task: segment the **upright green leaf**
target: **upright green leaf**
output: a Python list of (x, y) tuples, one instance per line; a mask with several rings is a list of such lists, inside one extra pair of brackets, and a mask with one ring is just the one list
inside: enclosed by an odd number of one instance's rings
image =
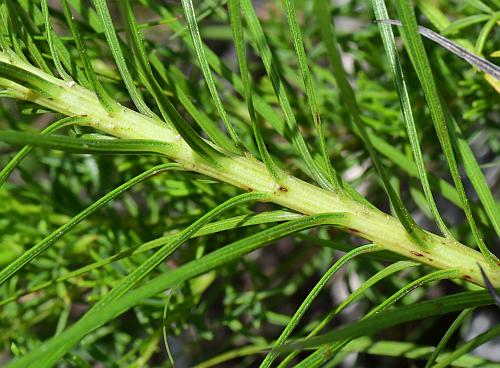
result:
[(206, 82), (218, 112), (222, 119), (229, 134), (235, 143), (242, 144), (235, 130), (229, 121), (225, 110), (220, 99), (217, 89), (210, 70), (209, 64), (205, 55), (204, 48), (198, 28), (196, 17), (192, 1), (190, 0), (182, 0), (182, 5), (184, 10), (184, 14), (188, 23), (189, 29), (200, 65)]
[[(198, 154), (205, 155), (215, 162), (214, 157), (218, 155), (218, 151), (202, 139), (179, 113), (170, 99), (166, 96), (157, 80), (153, 74), (147, 58), (143, 43), (138, 31), (135, 19), (129, 1), (120, 3), (120, 9), (126, 20), (126, 28), (129, 39), (132, 43), (137, 65), (140, 71), (144, 76), (146, 85), (149, 91), (154, 97), (161, 114), (167, 123), (171, 123), (180, 135)], [(234, 150), (232, 146), (226, 145), (230, 150)]]
[[(162, 114), (166, 114), (167, 107), (165, 108), (166, 102), (162, 102), (160, 85), (153, 74), (145, 47), (130, 1), (128, 0), (118, 2), (120, 13), (125, 22), (125, 29), (134, 54), (136, 58), (136, 63), (145, 79), (145, 83), (158, 104)], [(191, 102), (182, 89), (178, 88), (177, 84), (172, 88), (176, 88), (177, 96), (191, 115), (204, 131), (214, 142), (224, 149), (231, 152), (235, 151), (235, 148), (231, 141), (220, 130), (217, 125), (209, 119), (200, 116), (202, 113)], [(166, 81), (165, 72), (165, 68), (158, 58), (153, 54), (151, 57), (151, 61), (162, 78)]]
[(445, 118), (430, 65), (419, 33), (414, 11), (410, 4), (404, 0), (397, 0), (396, 2), (398, 13), (403, 25), (402, 29), (406, 47), (418, 77), (423, 88), (437, 135), (444, 154), (446, 158), (454, 183), (463, 204), (464, 211), (477, 244), (483, 255), (492, 265), (499, 261), (487, 247), (484, 242), (475, 222), (460, 176), (455, 156), (450, 139), (450, 134), (446, 124)]
[(449, 340), (460, 326), (461, 326), (465, 319), (471, 314), (474, 309), (473, 308), (469, 308), (463, 310), (450, 326), (439, 342), (426, 364), (425, 368), (429, 368), (433, 366), (437, 358), (442, 351), (445, 347)]
[(433, 367), (438, 368), (442, 368), (449, 367), (454, 361), (462, 356), (487, 342), (492, 340), (500, 336), (500, 325), (497, 325), (491, 328), (470, 340), (465, 343), (445, 358), (436, 363)]
[(251, 81), (249, 77), (249, 72), (247, 63), (246, 46), (241, 17), (241, 13), (240, 0), (229, 0), (229, 9), (231, 24), (235, 46), (236, 48), (241, 77), (244, 88), (244, 94), (253, 129), (254, 136), (262, 159), (273, 178), (279, 183), (281, 182), (283, 176), (280, 169), (274, 162), (268, 151), (262, 136), (257, 115), (254, 108), (252, 85)]
[(57, 71), (62, 78), (67, 81), (71, 81), (72, 79), (70, 75), (66, 71), (62, 65), (59, 56), (59, 52), (57, 47), (53, 39), (58, 37), (55, 35), (50, 22), (49, 13), (48, 0), (42, 0), (42, 11), (44, 16), (45, 26), (45, 32), (47, 39), (47, 43), (48, 43), (52, 58)]
[(14, 29), (12, 34), (16, 34), (18, 38), (23, 41), (26, 52), (31, 58), (33, 63), (46, 73), (51, 74), (51, 71), (46, 62), (42, 54), (34, 40), (32, 34), (35, 31), (32, 26), (31, 20), (21, 7), (16, 3), (8, 0), (7, 5), (8, 10), (9, 8), (11, 25)]
[(62, 0), (62, 4), (65, 17), (70, 29), (80, 56), (86, 76), (89, 82), (91, 87), (96, 93), (100, 101), (107, 111), (112, 112), (117, 111), (118, 107), (116, 102), (112, 99), (102, 86), (95, 73), (87, 53), (84, 43), (82, 39), (73, 15), (69, 6), (67, 0)]
[(355, 131), (361, 138), (373, 162), (382, 182), (384, 188), (387, 193), (400, 221), (408, 232), (422, 243), (425, 243), (426, 235), (413, 219), (390, 183), (386, 170), (383, 166), (373, 146), (372, 142), (361, 118), (361, 112), (354, 94), (353, 90), (348, 81), (341, 61), (341, 57), (338, 48), (334, 26), (331, 20), (330, 12), (324, 0), (315, 0), (314, 3), (315, 14), (318, 19), (320, 33), (327, 50), (327, 54), (336, 81), (340, 90), (343, 102), (346, 104), (355, 124)]
[[(411, 104), (405, 82), (403, 72), (399, 59), (392, 29), (387, 25), (380, 23), (379, 28), (383, 42), (385, 51), (387, 55), (393, 78), (397, 89), (408, 136), (419, 177), (426, 199), (432, 214), (436, 221), (442, 233), (446, 236), (452, 238), (453, 237), (442, 218), (436, 205), (428, 180), (415, 123), (413, 117)], [(387, 11), (383, 0), (373, 0), (372, 4), (375, 14), (376, 20), (388, 19)]]
[(475, 190), (490, 222), (499, 237), (500, 237), (500, 206), (496, 203), (491, 190), (489, 187), (485, 177), (467, 141), (464, 137), (457, 122), (451, 114), (449, 110), (445, 106), (445, 116), (447, 120), (448, 128), (450, 133), (450, 137), (460, 159), (464, 166), (465, 171)]
[(295, 6), (295, 2), (292, 0), (283, 0), (287, 14), (288, 21), (292, 36), (298, 62), (303, 81), (312, 118), (316, 128), (318, 142), (320, 147), (320, 151), (323, 161), (323, 165), (326, 169), (327, 176), (336, 190), (342, 189), (337, 178), (337, 174), (331, 164), (325, 139), (321, 122), (320, 113), (314, 90), (313, 81), (308, 62), (297, 17)]
[(147, 116), (153, 117), (155, 115), (146, 104), (143, 99), (139, 89), (136, 88), (133, 78), (128, 68), (116, 34), (114, 26), (105, 0), (93, 0), (93, 3), (96, 9), (102, 24), (107, 41), (123, 80), (132, 100), (139, 111)]
[(263, 30), (254, 8), (250, 0), (242, 0), (242, 7), (250, 34), (264, 64), (267, 73), (270, 79), (284, 114), (286, 122), (290, 131), (293, 143), (302, 157), (305, 161), (312, 176), (319, 185), (323, 187), (331, 190), (335, 189), (327, 178), (324, 170), (319, 167), (313, 159), (305, 141), (300, 132), (299, 127), (294, 115), (281, 78), (278, 71), (279, 68), (268, 44)]

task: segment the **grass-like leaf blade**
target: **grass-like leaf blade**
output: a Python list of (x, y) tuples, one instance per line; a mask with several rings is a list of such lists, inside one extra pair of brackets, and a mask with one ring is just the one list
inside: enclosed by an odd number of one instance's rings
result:
[(229, 120), (220, 98), (205, 54), (203, 45), (197, 24), (196, 17), (192, 1), (190, 0), (181, 0), (182, 4), (189, 29), (197, 56), (199, 62), (206, 82), (217, 110), (223, 121), (230, 136), (236, 144), (241, 145), (241, 141)]
[(391, 326), (422, 319), (480, 306), (489, 305), (492, 303), (492, 297), (485, 291), (471, 291), (450, 295), (381, 312), (376, 315), (370, 317), (338, 329), (338, 330), (316, 337), (283, 346), (280, 350), (282, 351), (298, 347), (305, 348), (317, 347), (326, 344), (348, 338), (371, 335)]
[(7, 280), (30, 262), (49, 248), (53, 244), (82, 221), (103, 206), (108, 203), (122, 193), (143, 180), (147, 178), (165, 171), (179, 168), (179, 165), (174, 163), (168, 163), (150, 169), (128, 181), (99, 199), (75, 216), (70, 220), (47, 236), (37, 244), (32, 247), (6, 267), (0, 271), (0, 285), (4, 284)]
[(270, 79), (284, 114), (286, 122), (290, 132), (293, 143), (306, 163), (311, 175), (320, 186), (331, 190), (335, 189), (329, 181), (324, 169), (321, 169), (313, 159), (305, 141), (301, 134), (289, 100), (286, 93), (283, 81), (278, 71), (278, 66), (267, 41), (263, 30), (254, 8), (250, 0), (241, 0), (241, 2), (250, 36), (254, 43), (260, 55), (267, 73)]
[(230, 0), (228, 5), (232, 31), (237, 54), (241, 77), (244, 88), (244, 96), (246, 101), (255, 139), (262, 159), (268, 170), (276, 182), (280, 183), (283, 176), (280, 169), (273, 160), (268, 151), (262, 136), (257, 115), (255, 111), (253, 99), (252, 84), (250, 79), (247, 61), (246, 46), (244, 35), (242, 22), (240, 0)]
[(303, 42), (302, 35), (298, 21), (295, 6), (296, 2), (292, 0), (283, 0), (292, 37), (297, 59), (302, 77), (311, 114), (316, 129), (317, 137), (317, 141), (319, 145), (324, 167), (328, 178), (336, 190), (341, 190), (340, 182), (337, 177), (337, 174), (330, 161), (321, 121), (320, 113), (313, 84), (313, 80), (310, 69)]
[[(346, 254), (333, 264), (315, 285), (301, 304), (292, 317), (274, 344), (273, 349), (283, 345), (300, 321), (303, 316), (321, 291), (327, 283), (335, 274), (338, 270), (350, 260), (357, 256), (365, 253), (374, 252), (381, 250), (381, 247), (375, 244), (369, 244), (355, 248)], [(267, 354), (260, 366), (262, 368), (269, 368), (277, 356), (272, 350), (271, 352)]]
[(450, 326), (439, 342), (435, 349), (426, 363), (425, 368), (431, 368), (440, 354), (443, 350), (447, 344), (450, 339), (456, 331), (462, 324), (467, 317), (471, 314), (474, 309), (473, 308), (469, 308), (463, 310)]
[[(369, 289), (374, 285), (385, 278), (395, 273), (410, 267), (418, 266), (418, 263), (407, 261), (399, 261), (384, 268), (368, 279), (358, 288), (354, 291), (340, 304), (325, 316), (321, 321), (307, 336), (307, 338), (317, 335), (321, 330), (325, 328), (331, 320), (349, 305), (361, 297)], [(279, 364), (278, 368), (285, 368), (300, 351), (296, 351), (291, 353)]]
[[(428, 283), (446, 279), (451, 279), (457, 276), (456, 270), (451, 270), (439, 270), (426, 275), (406, 285), (393, 294), (388, 298), (364, 315), (360, 322), (371, 318), (379, 314), (393, 305), (399, 300), (416, 288)], [(312, 354), (298, 365), (299, 367), (310, 366), (313, 361), (315, 365), (326, 362), (334, 354), (338, 352), (355, 337), (364, 336), (364, 334), (356, 335), (337, 341), (330, 345), (322, 347)], [(312, 337), (311, 340), (317, 339), (316, 337)], [(329, 335), (333, 333), (328, 333), (325, 335)]]
[(92, 0), (101, 21), (108, 44), (121, 76), (129, 94), (135, 105), (142, 114), (153, 118), (155, 115), (146, 104), (143, 99), (140, 90), (136, 88), (133, 78), (126, 63), (111, 17), (106, 1), (102, 0)]
[(67, 0), (62, 0), (61, 4), (62, 4), (64, 14), (79, 53), (87, 79), (88, 80), (93, 91), (95, 91), (101, 103), (108, 111), (112, 112), (118, 109), (117, 103), (109, 95), (101, 84), (96, 75), (92, 65), (82, 38), (78, 29), (78, 26), (74, 18)]
[[(454, 238), (442, 218), (436, 205), (429, 183), (420, 145), (415, 122), (413, 116), (411, 104), (398, 54), (392, 29), (387, 25), (380, 23), (379, 28), (386, 54), (388, 58), (390, 67), (397, 90), (409, 140), (418, 174), (428, 205), (443, 235)], [(379, 20), (388, 18), (387, 10), (383, 0), (373, 0), (372, 3), (376, 19)]]
[[(16, 167), (33, 148), (30, 146), (26, 146), (21, 149), (11, 160), (0, 172), (0, 186), (5, 182), (11, 173)], [(85, 123), (87, 119), (84, 117), (67, 117), (59, 120), (49, 126), (40, 133), (43, 134), (50, 134), (66, 126), (74, 124)]]
[(52, 28), (50, 21), (49, 9), (48, 4), (48, 0), (42, 0), (42, 10), (44, 18), (45, 26), (45, 32), (50, 51), (54, 65), (57, 71), (62, 78), (67, 81), (71, 81), (72, 77), (68, 74), (61, 63), (58, 47), (56, 45), (54, 39), (57, 38)]
[(400, 18), (402, 22), (402, 32), (405, 44), (416, 72), (424, 91), (436, 132), (456, 188), (463, 204), (464, 211), (468, 221), (475, 240), (484, 257), (492, 264), (496, 264), (498, 260), (487, 247), (484, 242), (475, 222), (464, 188), (459, 172), (455, 156), (450, 138), (450, 134), (446, 124), (443, 108), (441, 104), (437, 89), (428, 59), (419, 33), (414, 11), (410, 4), (404, 0), (397, 0), (395, 3)]
[(386, 170), (382, 164), (372, 144), (370, 136), (367, 131), (361, 118), (361, 113), (354, 92), (347, 79), (342, 63), (335, 30), (331, 19), (330, 12), (326, 4), (323, 0), (314, 0), (314, 6), (315, 12), (320, 26), (319, 28), (322, 39), (326, 46), (328, 59), (340, 91), (343, 102), (345, 103), (353, 119), (355, 131), (361, 138), (373, 162), (382, 182), (384, 188), (396, 212), (399, 219), (409, 234), (410, 234), (422, 243), (425, 239), (425, 234), (422, 230), (415, 222), (390, 183)]
[(335, 214), (323, 214), (308, 216), (281, 224), (225, 246), (187, 264), (157, 277), (138, 288), (127, 293), (120, 299), (88, 317), (79, 321), (62, 333), (21, 358), (11, 362), (7, 367), (47, 367), (55, 362), (78, 342), (86, 334), (131, 308), (145, 299), (184, 282), (190, 279), (235, 260), (248, 253), (281, 238), (309, 228), (324, 225), (344, 224), (349, 217), (342, 213)]

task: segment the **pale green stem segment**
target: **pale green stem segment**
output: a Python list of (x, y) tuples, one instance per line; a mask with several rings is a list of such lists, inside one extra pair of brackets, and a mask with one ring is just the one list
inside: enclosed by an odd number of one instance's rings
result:
[(425, 246), (418, 244), (397, 219), (361, 204), (345, 196), (322, 189), (291, 176), (286, 176), (281, 184), (277, 185), (265, 165), (254, 158), (234, 155), (218, 157), (216, 164), (195, 153), (176, 131), (150, 118), (122, 106), (116, 111), (109, 112), (104, 109), (95, 94), (75, 84), (66, 82), (49, 75), (37, 68), (0, 51), (0, 64), (17, 68), (27, 74), (32, 73), (38, 91), (20, 84), (19, 79), (13, 82), (8, 74), (0, 73), (0, 87), (7, 89), (18, 98), (30, 101), (69, 116), (84, 116), (88, 118), (88, 125), (120, 138), (154, 140), (166, 143), (158, 152), (179, 163), (184, 169), (198, 172), (248, 191), (255, 191), (267, 194), (267, 200), (301, 213), (309, 215), (313, 214), (342, 212), (350, 214), (349, 224), (342, 227), (347, 231), (381, 245), (385, 249), (429, 265), (438, 269), (458, 269), (459, 277), (484, 287), (484, 282), (477, 264), (483, 267), (493, 286), (500, 287), (500, 267), (485, 261), (480, 253), (455, 241), (429, 233)]

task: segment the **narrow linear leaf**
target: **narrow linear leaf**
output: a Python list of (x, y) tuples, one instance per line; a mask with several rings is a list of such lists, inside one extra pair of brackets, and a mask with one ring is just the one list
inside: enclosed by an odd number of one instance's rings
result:
[[(1, 1), (0, 4), (0, 30), (2, 31), (2, 35), (7, 34), (11, 40), (13, 38), (9, 35), (11, 34), (11, 30), (9, 30), (8, 24), (9, 22), (7, 14), (8, 14), (7, 6), (5, 2), (6, 1)], [(0, 46), (3, 52), (4, 52), (10, 55), (14, 55), (15, 53), (13, 49), (12, 51), (11, 45), (6, 41), (4, 37), (0, 37)]]
[[(366, 253), (378, 251), (382, 249), (380, 246), (373, 244), (368, 244), (354, 249), (342, 257), (330, 267), (327, 271), (315, 285), (296, 311), (276, 341), (273, 346), (274, 351), (278, 347), (284, 344), (313, 302), (327, 283), (336, 273), (341, 267), (356, 256)], [(262, 368), (269, 368), (277, 356), (275, 352), (271, 351), (266, 356), (260, 366)]]
[(232, 140), (238, 145), (243, 145), (232, 125), (229, 121), (225, 110), (220, 99), (217, 89), (210, 70), (209, 64), (205, 55), (204, 49), (197, 23), (192, 0), (182, 0), (182, 5), (186, 19), (200, 65), (206, 82), (217, 110)]
[(6, 281), (30, 262), (45, 251), (59, 239), (75, 227), (79, 223), (116, 197), (136, 184), (147, 178), (169, 170), (179, 169), (180, 165), (173, 163), (169, 163), (154, 167), (137, 176), (123, 184), (99, 199), (70, 220), (47, 236), (41, 241), (32, 247), (17, 258), (6, 267), (0, 271), (0, 285), (4, 284)]
[(13, 32), (17, 33), (17, 37), (24, 42), (25, 49), (31, 58), (33, 63), (39, 68), (48, 74), (52, 74), (52, 73), (40, 51), (33, 39), (32, 34), (37, 31), (31, 27), (31, 20), (24, 10), (16, 3), (12, 1), (7, 1), (7, 6), (10, 12), (10, 19), (14, 28)]
[[(458, 276), (457, 270), (439, 270), (426, 275), (406, 285), (392, 295), (367, 313), (363, 317), (358, 323), (375, 317), (395, 304), (399, 300), (418, 287), (420, 287), (425, 284), (445, 279), (452, 279)], [(361, 334), (348, 337), (330, 345), (322, 347), (300, 363), (298, 367), (308, 366), (314, 362), (314, 364), (324, 363), (324, 362), (329, 360), (334, 354), (338, 352), (355, 337), (364, 336), (365, 335), (362, 331)], [(312, 337), (311, 339), (307, 339), (306, 341), (314, 340), (320, 337)], [(336, 332), (324, 334), (327, 335), (334, 334)], [(367, 333), (368, 336), (372, 333)]]
[[(377, 357), (384, 357), (404, 358), (413, 360), (420, 359), (426, 359), (435, 347), (419, 345), (409, 342), (389, 340), (382, 340), (365, 337), (361, 337), (354, 340), (348, 345), (342, 349), (342, 352), (362, 353)], [(203, 368), (218, 367), (222, 364), (230, 360), (247, 356), (255, 355), (266, 351), (271, 346), (264, 344), (257, 344), (235, 349), (204, 361), (194, 366), (193, 368)], [(490, 368), (496, 368), (497, 363), (476, 356), (471, 354), (467, 354), (462, 356), (453, 362), (453, 366), (460, 368), (469, 368), (473, 367)], [(440, 355), (440, 359), (445, 359), (450, 353), (446, 352)], [(283, 365), (280, 363), (279, 368), (288, 367), (292, 365)]]
[(302, 35), (298, 21), (295, 6), (295, 1), (291, 0), (283, 0), (287, 15), (288, 22), (292, 36), (297, 59), (305, 88), (310, 110), (317, 134), (317, 140), (320, 146), (320, 151), (327, 176), (333, 186), (337, 191), (341, 189), (340, 183), (338, 179), (335, 170), (331, 164), (325, 139), (317, 100), (314, 90), (313, 81), (306, 54), (302, 38)]
[[(74, 75), (74, 79), (80, 84), (86, 88), (91, 89), (92, 87), (87, 78), (84, 70), (82, 70), (80, 65), (77, 65), (76, 60), (70, 53), (63, 42), (63, 37), (58, 37), (51, 26), (51, 32), (50, 34), (51, 42), (47, 36), (43, 38), (49, 43), (49, 49), (55, 66), (61, 77), (71, 83), (73, 78), (65, 71), (72, 71)], [(49, 19), (47, 19), (42, 7), (42, 12), (37, 8), (32, 7), (29, 0), (18, 0), (25, 11), (30, 11), (30, 15), (34, 16), (36, 24), (43, 24), (46, 29), (46, 25)], [(57, 63), (58, 59), (62, 66), (60, 71)], [(74, 37), (69, 37), (70, 41), (75, 41)], [(47, 8), (47, 18), (49, 16)], [(51, 47), (55, 48), (52, 51)], [(67, 77), (64, 76), (65, 73)]]
[(300, 132), (299, 127), (294, 115), (281, 78), (278, 72), (279, 68), (268, 44), (263, 30), (254, 8), (250, 0), (241, 0), (242, 7), (251, 37), (257, 48), (267, 73), (270, 79), (284, 114), (286, 122), (291, 134), (293, 144), (306, 163), (311, 175), (318, 184), (322, 187), (331, 190), (335, 189), (325, 175), (324, 171), (316, 163), (313, 159), (305, 141)]
[(230, 244), (196, 260), (191, 261), (185, 265), (157, 277), (138, 288), (129, 292), (115, 302), (99, 312), (80, 320), (56, 337), (38, 347), (22, 357), (9, 363), (8, 367), (47, 367), (54, 363), (78, 342), (83, 336), (136, 305), (145, 299), (211, 270), (238, 259), (245, 254), (262, 247), (276, 240), (297, 232), (313, 227), (324, 225), (347, 224), (349, 220), (348, 215), (341, 213), (334, 214), (322, 214), (304, 217), (281, 224)]
[(445, 358), (436, 363), (433, 367), (436, 368), (442, 368), (449, 367), (457, 359), (481, 345), (496, 338), (500, 335), (500, 323), (487, 331), (470, 340), (458, 348)]
[(75, 138), (59, 135), (53, 135), (49, 136), (38, 134), (14, 131), (6, 130), (0, 131), (0, 141), (15, 145), (28, 145), (77, 153), (100, 153), (104, 154), (123, 153), (137, 154), (144, 153), (164, 153), (171, 145), (165, 142), (135, 139), (130, 140), (122, 139), (95, 139)]
[(471, 314), (474, 308), (469, 308), (464, 310), (463, 310), (450, 326), (439, 342), (426, 364), (424, 368), (428, 368), (432, 367), (438, 357), (446, 346), (448, 342), (453, 335), (456, 331), (462, 324), (467, 317)]
[(376, 315), (341, 328), (335, 331), (292, 344), (286, 345), (280, 348), (281, 351), (292, 349), (299, 347), (304, 348), (313, 348), (335, 341), (362, 336), (368, 336), (383, 330), (389, 327), (408, 322), (445, 314), (469, 308), (492, 304), (491, 296), (485, 291), (474, 291), (472, 292), (464, 292), (446, 296), (381, 312)]
[(101, 21), (108, 44), (121, 76), (130, 95), (130, 96), (138, 110), (143, 114), (150, 117), (154, 117), (155, 115), (146, 104), (143, 99), (139, 89), (136, 88), (133, 78), (127, 66), (120, 44), (118, 40), (107, 4), (106, 0), (92, 0), (94, 6)]
[(0, 4), (1, 6), (0, 10), (0, 14), (2, 21), (2, 34), (7, 34), (9, 38), (10, 44), (9, 46), (5, 41), (3, 45), (6, 51), (11, 55), (19, 58), (26, 62), (29, 62), (25, 55), (21, 46), (20, 40), (16, 32), (19, 28), (14, 26), (12, 17), (13, 18), (14, 14), (11, 14), (11, 7), (8, 1), (2, 0)]
[(88, 56), (84, 43), (81, 37), (74, 17), (68, 4), (68, 0), (62, 0), (61, 4), (62, 4), (64, 14), (79, 53), (88, 82), (89, 81), (91, 89), (95, 91), (101, 103), (106, 110), (110, 112), (118, 111), (118, 104), (109, 95), (105, 90), (99, 81), (95, 73), (89, 57)]
[[(420, 265), (416, 263), (408, 261), (399, 261), (384, 268), (364, 282), (360, 287), (355, 290), (339, 305), (325, 316), (317, 326), (308, 334), (306, 338), (309, 338), (316, 335), (330, 323), (336, 315), (337, 315), (349, 305), (361, 297), (369, 289), (374, 285), (385, 278), (395, 273), (410, 267), (414, 267)], [(295, 356), (299, 354), (299, 350), (291, 353), (279, 364), (278, 368), (282, 368), (287, 367)]]
[(493, 10), (481, 0), (464, 0), (464, 3), (467, 3), (478, 10), (488, 13), (493, 13)]
[[(215, 149), (201, 138), (180, 114), (163, 91), (157, 80), (153, 74), (147, 58), (143, 43), (136, 25), (136, 21), (129, 2), (125, 1), (120, 4), (121, 13), (125, 16), (127, 23), (127, 35), (132, 44), (134, 53), (138, 66), (145, 78), (144, 81), (155, 100), (163, 118), (167, 123), (172, 125), (193, 150), (202, 155), (206, 155), (215, 162), (214, 157), (219, 154)], [(225, 148), (234, 151), (233, 145)]]
[(373, 146), (370, 136), (367, 131), (362, 120), (360, 110), (353, 90), (348, 81), (343, 67), (334, 25), (331, 19), (330, 12), (324, 0), (314, 0), (314, 10), (319, 23), (319, 30), (323, 41), (326, 47), (328, 59), (341, 94), (342, 100), (346, 105), (352, 117), (355, 124), (355, 133), (360, 136), (381, 179), (384, 188), (394, 208), (399, 219), (409, 234), (419, 241), (422, 244), (424, 244), (426, 236), (423, 230), (416, 224), (389, 181), (388, 176)]
[[(483, 54), (483, 49), (487, 39), (489, 35), (493, 29), (500, 19), (500, 12), (497, 7), (497, 12), (493, 13), (491, 17), (482, 28), (476, 41), (475, 52), (479, 55)], [(495, 74), (491, 74), (487, 72), (498, 80), (500, 80), (500, 67), (496, 66), (497, 65), (491, 64), (494, 66)], [(486, 71), (480, 68), (481, 70)]]
[(445, 117), (447, 121), (451, 139), (454, 146), (464, 167), (465, 171), (475, 190), (490, 222), (499, 237), (500, 237), (500, 209), (494, 198), (491, 190), (489, 187), (485, 177), (467, 141), (464, 137), (457, 122), (447, 107), (444, 104), (445, 110)]
[(104, 33), (103, 25), (98, 15), (94, 9), (89, 6), (89, 2), (86, 0), (68, 0), (78, 14), (83, 18), (85, 22), (89, 26), (95, 31), (100, 34)]
[[(429, 183), (419, 141), (408, 92), (402, 69), (398, 55), (394, 37), (392, 30), (389, 26), (383, 24), (379, 24), (379, 29), (383, 42), (385, 51), (388, 58), (391, 71), (398, 93), (400, 103), (413, 156), (417, 169), (419, 178), (428, 204), (432, 214), (438, 225), (443, 235), (449, 238), (454, 238), (442, 218), (435, 202)], [(387, 10), (383, 0), (372, 0), (373, 8), (377, 21), (388, 18)]]
[(430, 110), (433, 123), (442, 149), (446, 159), (456, 188), (463, 204), (464, 211), (476, 242), (481, 252), (487, 261), (493, 265), (498, 261), (497, 257), (488, 249), (484, 242), (474, 219), (464, 188), (459, 172), (453, 148), (450, 139), (450, 134), (446, 124), (443, 108), (441, 104), (429, 62), (419, 33), (415, 16), (413, 9), (409, 3), (404, 0), (396, 0), (396, 6), (398, 13), (403, 25), (402, 28), (406, 48), (423, 89)]
[[(244, 87), (240, 77), (231, 71), (224, 63), (210, 48), (204, 45), (204, 51), (210, 66), (214, 71), (232, 83), (235, 89), (241, 96), (245, 97)], [(270, 123), (277, 132), (282, 135), (284, 134), (285, 125), (282, 120), (284, 120), (278, 114), (259, 94), (255, 94), (254, 96), (255, 109), (266, 121)], [(167, 24), (173, 31), (178, 33), (182, 39), (189, 48), (194, 50), (194, 44), (188, 32), (181, 32), (184, 28), (184, 27), (166, 7), (159, 8), (157, 3), (151, 0), (141, 0), (142, 3), (156, 10), (165, 17), (170, 17), (175, 20)]]
[[(25, 156), (29, 154), (32, 149), (32, 146), (26, 146), (21, 149), (12, 159), (0, 172), (0, 186), (5, 182), (11, 173), (24, 158)], [(43, 134), (50, 134), (64, 127), (75, 124), (85, 124), (88, 118), (82, 117), (67, 117), (59, 120), (49, 126), (40, 133)]]
[(447, 26), (440, 31), (444, 35), (448, 35), (456, 33), (459, 31), (472, 25), (486, 21), (492, 17), (488, 14), (477, 14), (455, 20)]
[(53, 39), (58, 37), (55, 35), (50, 22), (49, 9), (48, 4), (48, 0), (42, 0), (41, 4), (42, 6), (42, 11), (44, 16), (45, 28), (45, 32), (46, 36), (53, 62), (55, 66), (57, 71), (62, 78), (67, 81), (73, 80), (72, 78), (66, 71), (62, 65), (59, 56), (58, 48), (55, 44)]
[(253, 129), (254, 136), (259, 150), (260, 155), (263, 161), (271, 175), (277, 183), (281, 183), (283, 175), (273, 160), (268, 151), (262, 136), (257, 115), (254, 108), (252, 85), (249, 75), (249, 72), (247, 62), (246, 47), (241, 16), (241, 11), (240, 0), (230, 0), (228, 5), (229, 9), (232, 30), (242, 81), (244, 88), (244, 95)]

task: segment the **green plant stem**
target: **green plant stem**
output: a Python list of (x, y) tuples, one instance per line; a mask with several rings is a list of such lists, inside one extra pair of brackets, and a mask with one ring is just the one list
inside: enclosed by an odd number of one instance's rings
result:
[[(291, 176), (285, 177), (281, 183), (277, 184), (263, 163), (250, 156), (241, 156), (225, 154), (208, 160), (196, 153), (170, 126), (122, 106), (116, 111), (108, 111), (102, 106), (94, 93), (79, 86), (53, 77), (13, 56), (0, 52), (0, 87), (6, 89), (20, 99), (27, 100), (69, 116), (85, 116), (89, 126), (120, 138), (156, 140), (170, 143), (161, 147), (158, 152), (179, 163), (186, 170), (194, 171), (233, 185), (248, 191), (256, 191), (268, 194), (269, 201), (307, 215), (323, 213), (342, 212), (351, 214), (349, 224), (343, 229), (380, 245), (385, 249), (439, 269), (458, 269), (458, 277), (484, 287), (484, 282), (478, 267), (477, 262), (483, 267), (491, 282), (496, 287), (500, 287), (500, 267), (487, 263), (480, 253), (453, 240), (427, 233), (426, 244), (418, 244), (397, 219), (379, 211), (370, 208), (345, 196), (322, 189)], [(2, 65), (16, 68), (26, 75), (21, 86), (18, 75), (9, 79), (10, 75)], [(30, 85), (36, 85), (37, 89), (29, 89)]]

